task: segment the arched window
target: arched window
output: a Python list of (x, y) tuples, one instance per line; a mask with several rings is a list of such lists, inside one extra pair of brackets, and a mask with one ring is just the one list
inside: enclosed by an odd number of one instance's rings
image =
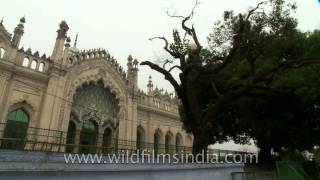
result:
[(136, 143), (137, 151), (138, 149), (141, 153), (143, 149), (144, 149), (145, 137), (145, 132), (143, 127), (142, 126), (138, 126), (137, 131), (137, 138)]
[(181, 153), (182, 149), (183, 151), (182, 144), (183, 144), (182, 141), (182, 137), (180, 133), (177, 133), (176, 138), (176, 153)]
[(104, 131), (103, 140), (103, 153), (112, 153), (112, 130), (110, 128), (106, 128)]
[(43, 62), (39, 64), (39, 66), (38, 70), (41, 72), (45, 71), (44, 70), (44, 63)]
[(32, 69), (36, 69), (37, 67), (37, 61), (36, 60), (32, 60), (30, 67)]
[(96, 149), (96, 145), (98, 132), (98, 126), (90, 119), (86, 120), (85, 120), (83, 124), (80, 136), (80, 146), (81, 144), (80, 151), (82, 153), (95, 153)]
[(3, 58), (5, 53), (6, 52), (4, 48), (1, 47), (0, 50), (0, 58)]
[(23, 60), (22, 66), (27, 67), (29, 66), (29, 62), (30, 62), (28, 58), (26, 56)]
[(154, 150), (155, 154), (158, 154), (160, 152), (161, 140), (162, 134), (160, 130), (158, 129), (157, 129), (154, 134)]
[(3, 139), (1, 146), (1, 148), (10, 149), (18, 149), (20, 150), (24, 149), (25, 145), (25, 141), (27, 136), (27, 132), (29, 120), (29, 116), (28, 113), (21, 108), (19, 108), (14, 111), (10, 112), (7, 118), (7, 121), (4, 132)]
[(76, 130), (76, 126), (74, 122), (73, 121), (69, 121), (68, 131), (67, 133), (67, 137), (66, 144), (67, 142), (66, 152), (72, 153), (74, 148), (75, 142)]
[(166, 136), (165, 137), (165, 153), (168, 154), (172, 152), (172, 143), (173, 145), (172, 140), (173, 138), (171, 137), (173, 137), (171, 132), (167, 132)]

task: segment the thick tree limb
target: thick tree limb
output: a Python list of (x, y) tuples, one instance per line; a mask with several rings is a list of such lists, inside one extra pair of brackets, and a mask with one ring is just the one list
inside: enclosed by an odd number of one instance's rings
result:
[(140, 65), (146, 65), (150, 67), (152, 69), (164, 75), (165, 79), (169, 81), (172, 86), (173, 86), (176, 92), (180, 95), (181, 95), (180, 88), (179, 84), (178, 83), (170, 73), (170, 72), (162, 68), (156, 64), (153, 63), (149, 61), (143, 61), (145, 62), (141, 62)]
[(287, 61), (282, 63), (278, 66), (267, 72), (261, 73), (255, 77), (253, 77), (253, 83), (263, 82), (264, 81), (268, 81), (272, 80), (275, 75), (281, 73), (279, 72), (283, 72), (288, 69), (296, 69), (312, 64), (320, 64), (320, 59), (316, 59), (308, 58), (309, 59), (304, 59)]
[(218, 90), (215, 83), (213, 81), (212, 84), (213, 89), (218, 97), (222, 97), (222, 95)]

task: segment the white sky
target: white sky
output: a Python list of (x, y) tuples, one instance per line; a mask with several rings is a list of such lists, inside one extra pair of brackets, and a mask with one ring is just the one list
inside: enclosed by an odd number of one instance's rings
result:
[[(172, 29), (180, 27), (180, 19), (175, 19), (167, 17), (165, 11), (166, 8), (176, 9), (178, 14), (185, 15), (189, 13), (194, 4), (195, 0), (84, 0), (1, 0), (0, 7), (0, 18), (4, 16), (4, 24), (8, 31), (12, 32), (22, 16), (26, 16), (25, 32), (21, 44), (25, 49), (30, 47), (34, 51), (38, 51), (50, 55), (53, 49), (58, 25), (62, 20), (66, 20), (70, 28), (68, 35), (74, 40), (76, 33), (79, 32), (78, 45), (78, 49), (99, 48), (104, 48), (119, 61), (122, 66), (126, 69), (126, 60), (129, 54), (131, 54), (140, 61), (147, 60), (155, 60), (155, 54), (159, 55), (163, 54), (161, 41), (156, 41), (150, 42), (148, 38), (156, 36), (162, 36), (171, 37)], [(223, 11), (232, 9), (238, 12), (242, 12), (255, 5), (261, 1), (255, 0), (200, 0), (200, 4), (197, 8), (193, 21), (200, 40), (203, 46), (207, 46), (206, 37), (210, 32), (214, 22), (222, 17)], [(299, 27), (303, 30), (307, 30), (320, 29), (320, 5), (318, 0), (296, 0), (298, 6), (298, 10), (296, 15), (299, 20)], [(171, 90), (171, 86), (164, 80), (162, 76), (146, 67), (140, 67), (139, 76), (139, 88), (146, 89), (148, 74), (152, 75), (154, 83), (163, 88)]]

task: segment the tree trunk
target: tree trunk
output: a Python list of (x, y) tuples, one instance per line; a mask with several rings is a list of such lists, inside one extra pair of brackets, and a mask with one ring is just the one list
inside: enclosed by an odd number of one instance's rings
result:
[(258, 159), (260, 164), (261, 163), (268, 163), (272, 162), (271, 150), (272, 148), (269, 144), (265, 143), (261, 143), (259, 146), (260, 149)]
[(201, 153), (202, 153), (203, 150), (206, 157), (207, 152), (206, 154), (208, 143), (208, 138), (204, 132), (205, 131), (200, 131), (202, 132), (193, 132), (193, 138), (194, 136), (193, 145), (192, 151), (193, 155), (195, 155)]

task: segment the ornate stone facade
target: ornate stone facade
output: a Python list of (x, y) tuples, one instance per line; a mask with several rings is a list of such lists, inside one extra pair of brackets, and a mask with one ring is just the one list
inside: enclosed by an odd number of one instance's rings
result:
[(192, 135), (187, 134), (183, 129), (178, 112), (178, 102), (177, 98), (161, 89), (154, 88), (150, 76), (147, 93), (140, 90), (137, 85), (138, 77), (138, 61), (129, 54), (126, 73), (116, 60), (104, 49), (78, 50), (75, 44), (72, 48), (67, 33), (69, 28), (66, 22), (62, 21), (58, 27), (56, 40), (53, 52), (50, 57), (44, 55), (40, 56), (38, 51), (34, 52), (30, 49), (18, 48), (24, 31), (25, 18), (21, 18), (20, 22), (14, 31), (13, 37), (6, 29), (1, 21), (0, 26), (0, 123), (6, 124), (9, 113), (20, 107), (29, 115), (28, 127), (33, 127), (67, 132), (71, 121), (76, 125), (76, 141), (86, 118), (97, 124), (99, 137), (96, 143), (100, 143), (106, 128), (110, 129), (113, 138), (129, 141), (139, 141), (164, 144), (192, 146)]

